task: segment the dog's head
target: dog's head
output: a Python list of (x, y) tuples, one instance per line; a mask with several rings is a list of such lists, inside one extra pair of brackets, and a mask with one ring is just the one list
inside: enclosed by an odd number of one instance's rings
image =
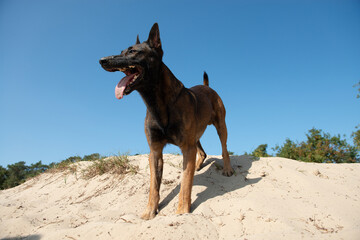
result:
[(115, 55), (107, 57), (101, 58), (99, 62), (104, 69), (109, 72), (122, 71), (126, 75), (117, 85), (115, 89), (115, 94), (116, 98), (121, 99), (124, 95), (128, 95), (134, 90), (149, 86), (149, 82), (154, 74), (154, 73), (158, 72), (162, 59), (163, 53), (161, 45), (159, 29), (157, 23), (155, 23), (150, 31), (149, 36), (147, 41), (140, 43), (139, 38), (137, 36), (136, 44), (122, 51), (120, 55)]

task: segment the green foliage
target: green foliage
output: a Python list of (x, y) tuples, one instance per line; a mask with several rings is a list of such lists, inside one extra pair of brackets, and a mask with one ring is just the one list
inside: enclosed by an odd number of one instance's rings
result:
[(282, 157), (292, 159), (298, 159), (299, 154), (297, 152), (297, 144), (292, 141), (293, 140), (287, 139), (286, 140), (283, 146), (282, 147), (276, 146), (276, 147), (272, 149), (278, 153), (275, 155)]
[(10, 188), (18, 185), (24, 182), (28, 169), (27, 165), (26, 167), (24, 160), (20, 162), (14, 164), (8, 165), (8, 171), (7, 169), (6, 179), (3, 185), (3, 188)]
[(41, 173), (45, 172), (48, 168), (49, 170), (49, 166), (44, 164), (43, 165), (41, 161), (38, 162), (34, 164), (31, 164), (29, 168), (28, 166), (28, 172), (26, 178), (33, 177), (34, 177), (40, 174)]
[(250, 155), (251, 155), (255, 157), (269, 157), (269, 153), (268, 155), (267, 150), (268, 145), (266, 144), (262, 144), (258, 146)]
[(358, 151), (360, 151), (360, 129), (352, 133), (351, 137), (353, 137), (353, 142)]
[(315, 162), (322, 163), (326, 162), (343, 163), (352, 163), (359, 162), (359, 159), (357, 157), (358, 151), (355, 147), (348, 144), (345, 139), (341, 139), (340, 135), (332, 136), (329, 133), (325, 133), (321, 130), (313, 128), (314, 129), (309, 130), (307, 135), (307, 140), (300, 143), (295, 143), (288, 138), (282, 147), (277, 146), (273, 149), (278, 152), (275, 154), (280, 157), (290, 158), (307, 162)]
[[(359, 130), (352, 133), (351, 137), (353, 137), (353, 142), (357, 150), (360, 151), (360, 129), (357, 128), (359, 128), (360, 126), (360, 124), (354, 128), (358, 129)], [(360, 80), (358, 83), (354, 85), (354, 87), (358, 87), (358, 91), (357, 98), (360, 98)]]
[(1, 166), (0, 167), (0, 187), (1, 191), (3, 189), (5, 189), (5, 182), (8, 177), (8, 174), (7, 169), (6, 169)]
[(7, 169), (0, 166), (0, 189), (5, 189), (9, 188), (14, 187), (24, 182), (28, 178), (34, 177), (35, 176), (47, 170), (48, 166), (41, 163), (41, 161), (38, 162), (30, 165), (31, 166), (27, 166), (24, 161), (20, 161), (20, 162), (13, 164), (7, 165)]
[(235, 155), (235, 153), (231, 151), (228, 151), (228, 153), (230, 156)]
[(99, 153), (95, 153), (90, 155), (85, 155), (82, 160), (83, 161), (94, 161), (98, 160), (102, 158)]
[(79, 156), (72, 156), (68, 158), (67, 159), (62, 161), (63, 162), (73, 163), (84, 160)]
[(0, 166), (0, 189), (5, 189), (14, 187), (24, 182), (28, 179), (36, 176), (48, 170), (55, 171), (62, 171), (66, 170), (75, 171), (77, 167), (74, 167), (73, 163), (81, 161), (93, 161), (98, 160), (103, 158), (99, 153), (95, 153), (90, 155), (86, 155), (82, 158), (79, 156), (73, 156), (66, 159), (58, 163), (52, 163), (48, 165), (42, 164), (42, 162), (40, 161), (29, 166), (27, 166), (23, 160), (17, 163), (8, 165), (7, 168)]

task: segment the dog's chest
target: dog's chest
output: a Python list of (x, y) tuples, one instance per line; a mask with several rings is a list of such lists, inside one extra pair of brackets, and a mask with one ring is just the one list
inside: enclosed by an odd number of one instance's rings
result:
[(167, 126), (163, 127), (156, 123), (152, 121), (153, 122), (148, 122), (147, 127), (148, 131), (147, 131), (149, 139), (153, 142), (164, 142), (172, 144), (178, 145), (182, 142), (184, 137), (182, 133), (183, 133), (182, 128), (183, 128), (182, 124), (178, 122), (174, 123), (171, 123)]

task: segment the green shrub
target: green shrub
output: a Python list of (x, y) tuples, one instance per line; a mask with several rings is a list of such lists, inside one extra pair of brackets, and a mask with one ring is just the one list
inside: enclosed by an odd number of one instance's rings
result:
[(250, 155), (256, 157), (267, 157), (271, 156), (267, 153), (267, 149), (268, 145), (266, 144), (262, 144), (258, 146)]
[(307, 162), (315, 162), (322, 163), (326, 162), (341, 163), (352, 163), (359, 162), (359, 159), (357, 158), (358, 152), (357, 147), (349, 145), (345, 139), (341, 139), (340, 135), (331, 136), (329, 133), (325, 133), (321, 130), (314, 128), (309, 130), (307, 135), (307, 140), (299, 143), (295, 143), (288, 138), (283, 146), (277, 146), (273, 149), (278, 152), (275, 154), (280, 157), (290, 158)]

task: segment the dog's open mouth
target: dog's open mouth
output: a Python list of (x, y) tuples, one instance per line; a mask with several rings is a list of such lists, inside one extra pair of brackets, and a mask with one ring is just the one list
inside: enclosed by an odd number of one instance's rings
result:
[(139, 81), (139, 75), (140, 77), (142, 71), (140, 66), (130, 66), (123, 68), (119, 69), (119, 71), (121, 71), (127, 75), (123, 78), (121, 80), (116, 86), (115, 91), (115, 97), (118, 99), (122, 99), (124, 95), (126, 95), (130, 93), (133, 89), (134, 85)]

